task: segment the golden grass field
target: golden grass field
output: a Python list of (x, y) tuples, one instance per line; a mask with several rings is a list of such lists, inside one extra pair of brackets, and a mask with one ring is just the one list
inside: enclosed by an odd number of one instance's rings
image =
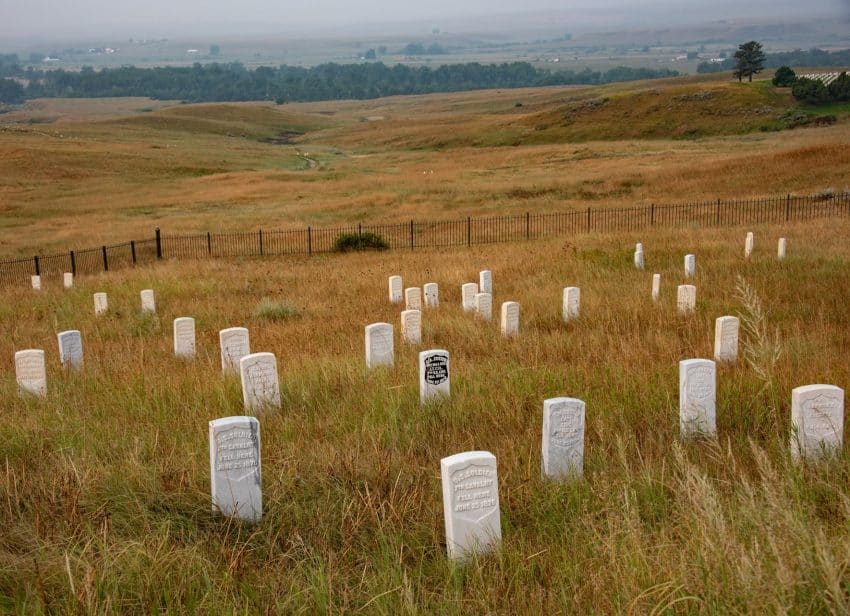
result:
[[(789, 453), (791, 388), (812, 383), (849, 384), (850, 219), (781, 224), (582, 235), (500, 245), (279, 258), (176, 261), (78, 278), (69, 291), (51, 277), (38, 294), (27, 285), (3, 286), (0, 307), (0, 462), (0, 610), (15, 613), (321, 613), (408, 614), (619, 613), (847, 613), (850, 609), (850, 459), (846, 452), (821, 464), (794, 465)], [(79, 102), (51, 124), (3, 124), (0, 134), (1, 253), (11, 255), (94, 245), (164, 230), (233, 230), (498, 213), (844, 189), (849, 152), (845, 117), (831, 127), (679, 139), (675, 135), (576, 142), (553, 134), (552, 142), (521, 145), (425, 145), (435, 134), (490, 136), (494, 126), (550, 115), (567, 97), (600, 96), (577, 89), (490, 93), (305, 105), (177, 106), (126, 116), (128, 100), (111, 119)], [(249, 327), (252, 350), (276, 353), (283, 409), (261, 414), (264, 520), (252, 527), (210, 513), (207, 421), (243, 413), (239, 380), (221, 375), (217, 331), (230, 326)], [(456, 567), (446, 559), (439, 472), (440, 458), (473, 448), (491, 451), (498, 459), (503, 541), (501, 550)], [(714, 320), (724, 314), (744, 317), (739, 363), (718, 369), (717, 440), (681, 442), (678, 437), (678, 361), (713, 356)], [(574, 396), (588, 403), (584, 481), (559, 483), (540, 478), (542, 400), (557, 396)], [(423, 313), (423, 346), (404, 345), (398, 337), (400, 308), (387, 300), (387, 276), (400, 273), (406, 287), (439, 282), (441, 307)], [(460, 307), (460, 287), (485, 268), (493, 271), (494, 316), (504, 300), (521, 303), (520, 337), (505, 341), (497, 323), (477, 321)], [(452, 399), (420, 408), (416, 353), (444, 347), (452, 356)], [(26, 347), (46, 350), (49, 395), (43, 400), (17, 395), (13, 353)], [(378, 320), (396, 324), (396, 366), (369, 372), (364, 366), (363, 327)], [(697, 311), (677, 316), (674, 293), (687, 252), (697, 254)], [(86, 363), (78, 376), (59, 368), (56, 332), (81, 329)], [(180, 315), (197, 321), (198, 356), (190, 363), (173, 358), (171, 322)], [(560, 318), (562, 288), (581, 287), (581, 318), (566, 325)], [(296, 145), (270, 145), (257, 140), (288, 129), (306, 133)], [(140, 314), (139, 290), (156, 290), (157, 316)], [(108, 292), (110, 313), (94, 317), (92, 293)], [(635, 241), (646, 246), (646, 272), (631, 265)], [(649, 299), (652, 272), (662, 274), (661, 302)], [(789, 257), (781, 263), (775, 257), (777, 238), (788, 237)], [(744, 260), (744, 234), (755, 232), (756, 254)], [(738, 88), (715, 80), (691, 85), (696, 90)], [(260, 312), (270, 300), (288, 310)]]

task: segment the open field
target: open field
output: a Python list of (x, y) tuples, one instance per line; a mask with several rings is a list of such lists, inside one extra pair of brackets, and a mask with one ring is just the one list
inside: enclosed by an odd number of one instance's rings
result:
[[(305, 259), (178, 262), (78, 279), (73, 290), (6, 288), (0, 308), (0, 393), (5, 401), (0, 429), (0, 511), (0, 594), (3, 610), (22, 612), (383, 613), (845, 613), (850, 607), (847, 572), (850, 555), (850, 459), (845, 453), (824, 465), (795, 467), (788, 453), (791, 388), (812, 382), (848, 386), (850, 222), (843, 220), (755, 228), (756, 253), (749, 263), (742, 258), (744, 229), (671, 231), (572, 238), (468, 249), (343, 255)], [(216, 332), (234, 324), (250, 328), (252, 350), (276, 353), (284, 408), (261, 416), (265, 516), (256, 528), (230, 522), (210, 514), (207, 420), (243, 413), (238, 381), (221, 377)], [(471, 449), (489, 449), (498, 458), (504, 544), (501, 552), (455, 568), (446, 561), (438, 467), (440, 457)], [(453, 356), (452, 398), (420, 409), (415, 349), (396, 341), (396, 368), (365, 372), (362, 327), (378, 320), (398, 324), (398, 308), (386, 300), (387, 275), (398, 273), (407, 286), (439, 282), (442, 306), (423, 315), (423, 348), (447, 348)], [(678, 360), (711, 356), (714, 318), (727, 314), (764, 317), (763, 328), (742, 331), (741, 361), (718, 370), (718, 440), (682, 443), (678, 439)], [(586, 479), (578, 483), (555, 484), (540, 479), (540, 425), (543, 398), (575, 396), (587, 401)], [(459, 286), (485, 267), (494, 271), (494, 306), (511, 299), (521, 302), (521, 337), (503, 341), (496, 322), (483, 323), (460, 311)], [(13, 351), (33, 347), (46, 349), (49, 393), (44, 401), (17, 396), (12, 361)], [(70, 327), (82, 330), (86, 366), (79, 377), (59, 370), (55, 333)], [(189, 364), (172, 358), (171, 319), (185, 314), (197, 318), (199, 357)], [(684, 318), (675, 314), (675, 285), (682, 282), (682, 254), (697, 252), (697, 312)], [(560, 320), (561, 289), (569, 284), (582, 288), (581, 318), (568, 326)], [(296, 314), (274, 322), (254, 311), (264, 297), (290, 306)], [(156, 289), (158, 316), (139, 315), (139, 289)], [(93, 291), (109, 292), (110, 313), (97, 319), (91, 311)], [(646, 246), (647, 272), (634, 270), (630, 254), (636, 240)], [(761, 301), (761, 309), (733, 291), (739, 276)], [(661, 303), (650, 301), (651, 272), (662, 274)], [(776, 262), (777, 237), (789, 237), (789, 258)]]

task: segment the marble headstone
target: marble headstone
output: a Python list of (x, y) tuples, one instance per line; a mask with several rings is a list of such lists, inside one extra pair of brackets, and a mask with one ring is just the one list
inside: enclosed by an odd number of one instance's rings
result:
[(785, 237), (779, 238), (777, 246), (777, 256), (779, 260), (785, 259), (787, 250), (787, 241)]
[(652, 300), (657, 302), (660, 298), (661, 276), (659, 273), (654, 273), (652, 280)]
[(411, 287), (406, 289), (404, 293), (406, 310), (422, 310), (421, 288), (417, 287)]
[(260, 431), (259, 421), (255, 417), (243, 416), (236, 416), (217, 419), (209, 422), (209, 441), (212, 506), (213, 512), (217, 512), (229, 517), (234, 517), (250, 522), (258, 522), (262, 516), (262, 491), (261, 468)]
[(80, 330), (68, 330), (57, 334), (60, 362), (63, 366), (75, 369), (81, 369), (83, 364), (83, 350)]
[(487, 293), (492, 295), (492, 272), (489, 270), (484, 270), (479, 273), (479, 293)]
[(63, 285), (66, 290), (73, 287), (73, 272), (63, 272)]
[(467, 312), (471, 312), (475, 310), (475, 297), (478, 293), (478, 285), (475, 283), (466, 283), (461, 286), (462, 296), (462, 300), (463, 310)]
[(153, 289), (146, 289), (141, 291), (140, 295), (141, 297), (141, 306), (142, 312), (156, 313), (156, 307), (154, 293)]
[(792, 416), (791, 449), (792, 457), (796, 460), (805, 459), (814, 460), (840, 452), (843, 446), (844, 390), (834, 385), (814, 384), (792, 389)]
[(634, 264), (637, 270), (644, 270), (644, 253), (642, 249), (640, 250), (636, 250), (634, 254)]
[(16, 379), (21, 393), (26, 393), (33, 394), (40, 397), (45, 397), (47, 393), (46, 372), (44, 351), (39, 349), (29, 349), (16, 352), (15, 359)]
[(365, 327), (365, 358), (367, 367), (372, 368), (383, 365), (388, 366), (394, 366), (394, 342), (393, 325), (386, 323), (374, 323)]
[(41, 290), (42, 286), (41, 285), (41, 276), (39, 275), (33, 275), (31, 276), (31, 280), (32, 288), (35, 290)]
[(580, 288), (576, 287), (568, 287), (563, 289), (563, 295), (562, 316), (564, 321), (570, 321), (579, 317), (580, 307)]
[(684, 258), (684, 275), (686, 278), (695, 277), (695, 254), (687, 254)]
[(475, 295), (475, 306), (476, 316), (482, 320), (489, 321), (492, 319), (492, 296), (488, 293), (479, 293)]
[(93, 295), (94, 301), (94, 309), (95, 315), (100, 315), (105, 313), (108, 309), (108, 303), (107, 294), (104, 292), (98, 292)]
[(714, 361), (702, 359), (690, 359), (679, 362), (680, 393), (680, 434), (682, 438), (697, 436), (716, 436), (716, 366)]
[(753, 232), (748, 232), (746, 236), (745, 243), (745, 258), (749, 258), (752, 254), (754, 246), (754, 236)]
[(191, 358), (195, 356), (196, 349), (195, 320), (191, 317), (179, 317), (173, 320), (173, 334), (174, 352), (176, 357), (187, 358)]
[(519, 329), (520, 306), (518, 302), (513, 301), (503, 302), (501, 309), (501, 331), (503, 335), (509, 337), (518, 335)]
[(714, 358), (717, 363), (736, 363), (738, 354), (738, 342), (740, 321), (737, 317), (731, 316), (724, 316), (716, 319), (715, 329)]
[(276, 359), (274, 353), (264, 352), (248, 354), (240, 359), (240, 372), (244, 407), (246, 412), (257, 412), (270, 408), (281, 408), (281, 397), (280, 393)]
[(677, 289), (677, 309), (680, 314), (688, 314), (694, 312), (696, 305), (696, 287), (693, 285), (679, 285)]
[(250, 354), (250, 342), (248, 329), (243, 327), (231, 327), (219, 331), (221, 363), (223, 373), (236, 373), (239, 371), (240, 361), (243, 357)]
[(419, 352), (420, 391), (420, 402), (423, 404), (435, 398), (450, 396), (450, 359), (448, 351), (441, 349), (436, 349)]
[(583, 473), (585, 418), (585, 404), (582, 400), (566, 397), (558, 397), (545, 400), (543, 410), (542, 469), (544, 476), (556, 478), (569, 477), (581, 477)]
[(401, 276), (393, 275), (388, 278), (389, 294), (390, 303), (401, 303), (403, 300), (402, 291), (403, 293), (403, 284)]
[(439, 288), (437, 283), (428, 283), (424, 285), (424, 295), (425, 307), (430, 308), (435, 308), (439, 306)]
[(415, 310), (406, 310), (401, 312), (401, 332), (402, 338), (405, 342), (416, 345), (421, 344), (422, 340), (421, 327), (422, 322), (421, 311), (417, 309)]

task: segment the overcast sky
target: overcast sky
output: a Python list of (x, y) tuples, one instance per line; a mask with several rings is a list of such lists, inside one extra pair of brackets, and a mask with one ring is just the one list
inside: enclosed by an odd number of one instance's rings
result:
[[(621, 27), (633, 17), (636, 24), (646, 25), (647, 11), (657, 20), (666, 18), (680, 23), (692, 15), (694, 19), (731, 19), (759, 14), (773, 16), (792, 15), (850, 18), (850, 0), (750, 0), (746, 2), (691, 0), (650, 0), (644, 3), (633, 0), (472, 0), (239, 0), (209, 0), (190, 2), (183, 0), (0, 0), (0, 37), (18, 40), (31, 37), (126, 36), (142, 37), (214, 34), (231, 34), (235, 37), (274, 31), (289, 34), (300, 31), (306, 34), (342, 28), (355, 33), (359, 27), (410, 22), (428, 22), (437, 27), (446, 24), (458, 27), (463, 23), (474, 29), (476, 16), (501, 15), (523, 12), (548, 12), (565, 24), (591, 17), (590, 23), (601, 23), (607, 14), (613, 27)], [(664, 9), (659, 14), (649, 8)]]

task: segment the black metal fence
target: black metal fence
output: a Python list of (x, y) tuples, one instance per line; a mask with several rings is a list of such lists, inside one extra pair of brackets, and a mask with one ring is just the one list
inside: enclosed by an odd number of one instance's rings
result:
[(334, 252), (336, 239), (343, 234), (376, 233), (393, 249), (472, 245), (536, 239), (577, 233), (634, 231), (652, 227), (670, 228), (735, 226), (745, 224), (794, 222), (818, 218), (850, 215), (850, 192), (835, 194), (774, 197), (749, 200), (733, 200), (609, 209), (593, 208), (554, 213), (472, 218), (442, 221), (350, 226), (236, 233), (211, 233), (188, 235), (163, 235), (157, 227), (153, 238), (63, 253), (0, 262), (0, 283), (28, 282), (30, 276), (59, 277), (66, 271), (76, 275), (106, 271), (166, 259), (187, 259), (244, 256), (302, 255)]

